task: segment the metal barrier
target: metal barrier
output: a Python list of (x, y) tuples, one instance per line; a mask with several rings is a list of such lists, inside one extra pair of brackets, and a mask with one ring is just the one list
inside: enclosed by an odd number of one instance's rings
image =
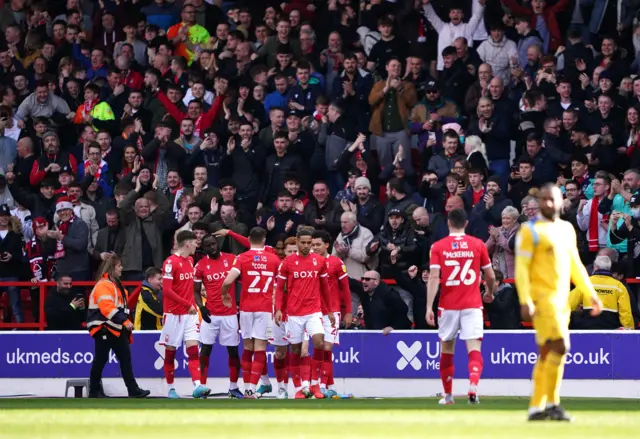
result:
[[(24, 288), (30, 288), (39, 287), (39, 311), (40, 321), (31, 323), (5, 323), (0, 320), (0, 330), (5, 329), (37, 329), (42, 331), (46, 328), (46, 324), (44, 307), (47, 292), (50, 287), (56, 286), (56, 282), (41, 282), (36, 284), (26, 281), (22, 282), (0, 282), (0, 288), (4, 287), (13, 286)], [(126, 281), (121, 284), (126, 287), (136, 287), (128, 296), (128, 305), (130, 309), (134, 308), (138, 300), (141, 286), (141, 282), (137, 281)], [(93, 287), (97, 281), (78, 281), (71, 284), (75, 287)], [(625, 280), (627, 284), (640, 284), (640, 279), (636, 278), (630, 278)], [(395, 280), (391, 279), (382, 279), (386, 283), (392, 285), (396, 284)], [(504, 283), (514, 283), (514, 279), (505, 279)]]
[[(5, 329), (37, 329), (43, 331), (46, 327), (45, 310), (44, 312), (46, 295), (50, 287), (56, 286), (56, 282), (40, 282), (35, 284), (27, 281), (21, 282), (0, 282), (0, 288), (4, 287), (15, 286), (21, 288), (39, 288), (39, 311), (40, 321), (31, 323), (5, 323), (0, 320), (0, 330)], [(126, 287), (135, 287), (134, 291), (129, 294), (128, 301), (129, 308), (133, 308), (137, 302), (141, 284), (139, 281), (126, 281), (121, 284)], [(96, 281), (76, 281), (72, 282), (72, 287), (87, 287), (92, 288), (96, 283)]]

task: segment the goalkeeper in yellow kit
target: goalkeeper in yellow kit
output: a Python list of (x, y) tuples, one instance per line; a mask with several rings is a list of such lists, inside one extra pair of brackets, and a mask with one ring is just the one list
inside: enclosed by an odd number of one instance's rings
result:
[(521, 306), (522, 319), (526, 321), (532, 320), (536, 333), (536, 340), (539, 350), (539, 355), (533, 371), (533, 389), (529, 409), (529, 420), (549, 420), (572, 421), (560, 406), (559, 392), (563, 374), (566, 354), (569, 349), (569, 333), (568, 328), (570, 316), (569, 294), (572, 281), (592, 305), (591, 314), (595, 316), (601, 312), (601, 304), (578, 255), (575, 232), (571, 224), (558, 218), (562, 203), (562, 195), (559, 188), (551, 184), (547, 184), (540, 189), (535, 189), (530, 192), (538, 200), (541, 217), (523, 224), (518, 233), (516, 241), (515, 280)]

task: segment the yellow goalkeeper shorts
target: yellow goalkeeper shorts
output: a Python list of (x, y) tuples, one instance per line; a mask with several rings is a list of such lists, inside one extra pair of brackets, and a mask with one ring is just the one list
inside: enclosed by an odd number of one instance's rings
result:
[(570, 317), (570, 311), (564, 311), (560, 312), (552, 309), (552, 307), (540, 307), (536, 306), (536, 310), (532, 320), (533, 325), (536, 332), (536, 341), (539, 346), (544, 345), (548, 341), (563, 339), (568, 348), (569, 338), (569, 331), (568, 329)]

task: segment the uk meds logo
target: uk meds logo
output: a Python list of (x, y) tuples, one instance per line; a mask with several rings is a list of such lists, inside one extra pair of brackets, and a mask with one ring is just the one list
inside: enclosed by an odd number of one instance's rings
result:
[(402, 371), (409, 365), (418, 372), (422, 367), (422, 362), (416, 357), (422, 348), (421, 342), (415, 341), (411, 346), (407, 346), (407, 344), (403, 341), (399, 341), (396, 346), (398, 350), (402, 357), (397, 361), (396, 366), (398, 370)]

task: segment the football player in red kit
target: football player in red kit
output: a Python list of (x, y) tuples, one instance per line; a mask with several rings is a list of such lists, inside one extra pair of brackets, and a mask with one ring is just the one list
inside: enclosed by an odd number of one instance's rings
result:
[(266, 364), (267, 329), (272, 316), (273, 291), (276, 272), (281, 261), (275, 254), (265, 250), (266, 231), (259, 227), (255, 227), (250, 231), (249, 238), (251, 249), (237, 256), (222, 286), (222, 302), (228, 307), (232, 306), (229, 288), (240, 276), (242, 287), (240, 306), (240, 325), (244, 348), (241, 361), (245, 391), (245, 398), (255, 399), (261, 396), (256, 391), (256, 387)]
[[(288, 343), (286, 343), (281, 346), (276, 345), (276, 352), (274, 358), (274, 368), (276, 372), (276, 377), (287, 374), (284, 362)], [(222, 237), (223, 239), (228, 236), (247, 248), (252, 248), (248, 238), (232, 231), (227, 229), (220, 229), (214, 233), (214, 236), (218, 238)], [(256, 396), (260, 397), (265, 394), (271, 393), (273, 389), (268, 376), (267, 365), (266, 362), (260, 378), (260, 385), (256, 391)], [(277, 255), (276, 249), (265, 244), (264, 251)], [(287, 398), (280, 398), (281, 394), (278, 398), (283, 399)], [(282, 352), (283, 348), (285, 352)]]
[(430, 252), (430, 274), (427, 286), (427, 303), (426, 320), (429, 325), (435, 326), (435, 318), (432, 308), (437, 291), (440, 286), (438, 329), (440, 341), (440, 374), (444, 389), (444, 397), (440, 400), (440, 404), (454, 404), (452, 389), (454, 371), (453, 356), (457, 334), (460, 333), (460, 339), (465, 341), (468, 354), (468, 366), (470, 385), (468, 392), (468, 401), (472, 404), (478, 403), (478, 385), (483, 366), (481, 351), (481, 342), (483, 335), (483, 304), (480, 292), (481, 270), (486, 284), (486, 295), (491, 298), (495, 289), (495, 276), (487, 250), (483, 241), (465, 234), (467, 223), (467, 217), (464, 209), (455, 209), (448, 213), (449, 236), (438, 241), (432, 245)]
[[(289, 342), (286, 338), (286, 333), (285, 322), (278, 324), (272, 319), (271, 326), (271, 336), (268, 342), (273, 345), (275, 349), (274, 356), (274, 367), (278, 388), (276, 399), (288, 399), (289, 366), (291, 357), (289, 351)], [(284, 251), (285, 257), (295, 253), (297, 250), (296, 237), (290, 237), (285, 240), (285, 247)], [(260, 393), (265, 388), (261, 385), (256, 392)], [(271, 386), (269, 383), (268, 390), (271, 391)], [(274, 305), (275, 303), (275, 288), (274, 290)], [(283, 316), (283, 320), (286, 320), (286, 316)]]
[[(332, 239), (327, 231), (314, 231), (312, 238), (312, 248), (313, 252), (325, 258), (327, 268), (328, 282), (331, 298), (330, 307), (328, 311), (333, 313), (335, 320), (335, 324), (331, 324), (327, 315), (323, 315), (324, 339), (324, 348), (323, 375), (319, 387), (321, 392), (328, 398), (338, 398), (338, 393), (334, 390), (332, 349), (334, 344), (339, 345), (339, 329), (341, 318), (341, 309), (345, 309), (344, 322), (346, 327), (351, 326), (352, 316), (352, 309), (351, 296), (346, 267), (341, 259), (334, 255), (329, 254), (329, 247)], [(312, 373), (311, 388), (312, 393), (316, 394), (318, 376)], [(313, 367), (314, 360), (312, 360), (312, 372), (317, 369)]]
[[(300, 372), (311, 371), (309, 367), (301, 366), (301, 350), (305, 332), (311, 337), (314, 348), (313, 358), (315, 362), (316, 372), (320, 378), (324, 371), (324, 330), (322, 316), (327, 315), (332, 326), (336, 324), (334, 314), (329, 312), (331, 299), (329, 292), (327, 269), (324, 258), (311, 252), (312, 236), (313, 231), (303, 228), (298, 231), (297, 236), (298, 253), (286, 257), (280, 266), (276, 291), (275, 318), (277, 324), (281, 324), (283, 320), (283, 311), (287, 313), (286, 332), (286, 337), (292, 346), (291, 372), (296, 390), (296, 399), (308, 398), (313, 396), (319, 399), (326, 397), (319, 391), (313, 395), (309, 388), (310, 376), (307, 372), (302, 377)], [(305, 362), (309, 362), (309, 357), (305, 357)], [(282, 306), (286, 301), (286, 309)]]
[[(233, 263), (235, 256), (231, 254), (220, 252), (218, 241), (213, 235), (206, 235), (201, 242), (201, 249), (205, 254), (195, 266), (195, 300), (199, 308), (203, 322), (200, 328), (200, 341), (202, 345), (200, 352), (200, 362), (201, 384), (206, 385), (212, 345), (217, 341), (227, 348), (230, 385), (228, 393), (229, 397), (242, 399), (243, 395), (240, 391), (237, 384), (241, 366), (238, 351), (238, 346), (240, 341), (235, 294), (231, 296), (231, 307), (225, 306), (222, 302), (221, 290), (225, 278)], [(206, 298), (206, 306), (203, 306), (202, 298)]]
[(198, 343), (199, 345), (199, 322), (193, 290), (194, 286), (194, 267), (192, 257), (196, 248), (196, 235), (190, 231), (181, 231), (176, 234), (176, 252), (165, 260), (162, 270), (163, 274), (163, 281), (162, 285), (164, 322), (160, 338), (160, 344), (165, 346), (164, 371), (167, 384), (169, 389), (168, 396), (171, 400), (179, 398), (174, 386), (175, 364), (176, 349), (185, 343), (188, 359), (188, 368), (194, 385), (193, 398), (203, 398), (209, 395), (211, 390), (201, 384), (200, 379)]

